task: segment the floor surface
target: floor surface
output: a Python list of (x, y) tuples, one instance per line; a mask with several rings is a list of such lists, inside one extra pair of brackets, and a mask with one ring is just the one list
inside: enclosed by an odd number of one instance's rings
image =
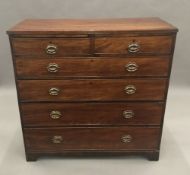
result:
[(147, 159), (140, 157), (120, 157), (110, 158), (106, 157), (96, 158), (59, 158), (55, 157), (51, 158), (41, 158), (34, 162), (26, 162), (24, 152), (21, 129), (15, 89), (2, 89), (0, 91), (0, 175), (35, 175), (33, 174), (42, 175), (77, 175), (127, 175), (135, 175), (139, 174), (144, 175), (189, 175), (190, 173), (190, 99), (190, 90), (181, 88), (170, 89), (169, 93), (164, 125), (160, 156), (160, 160), (156, 162), (147, 160)]

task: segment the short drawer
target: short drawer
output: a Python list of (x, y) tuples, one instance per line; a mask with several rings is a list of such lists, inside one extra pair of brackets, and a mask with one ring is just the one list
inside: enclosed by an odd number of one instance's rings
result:
[(159, 148), (158, 147), (160, 128), (154, 127), (156, 128), (136, 127), (105, 127), (107, 128), (99, 127), (87, 127), (89, 128), (81, 127), (67, 127), (65, 128), (48, 128), (24, 129), (24, 135), (26, 147), (29, 152), (45, 152), (49, 151), (54, 152), (60, 152), (66, 150), (115, 150), (119, 149), (120, 150), (134, 150), (139, 149), (146, 150)]
[(18, 84), (19, 96), (21, 101), (119, 101), (123, 101), (130, 100), (128, 101), (137, 100), (164, 100), (167, 81), (167, 79), (90, 79), (77, 79), (73, 80), (18, 80)]
[(132, 55), (137, 54), (171, 54), (172, 50), (172, 36), (141, 36), (139, 37), (100, 37), (95, 39), (95, 53), (100, 54), (128, 54)]
[(19, 78), (24, 78), (28, 79), (37, 78), (49, 79), (53, 78), (70, 77), (115, 77), (138, 76), (167, 76), (169, 71), (168, 66), (169, 68), (169, 64), (170, 58), (168, 57), (154, 57), (132, 58), (110, 58), (112, 57), (106, 58), (73, 58), (71, 57), (59, 59), (40, 59), (20, 57), (16, 59), (16, 72)]
[(161, 123), (163, 108), (163, 103), (137, 103), (139, 102), (133, 103), (103, 103), (97, 102), (99, 103), (21, 103), (22, 119), (24, 126), (62, 126), (67, 125), (65, 126), (72, 125), (160, 125)]
[(85, 55), (89, 54), (90, 50), (90, 40), (87, 38), (55, 38), (57, 39), (51, 38), (13, 38), (12, 41), (13, 53), (16, 55), (26, 55), (33, 56), (31, 55), (38, 56), (47, 56), (51, 57), (55, 56), (72, 55)]

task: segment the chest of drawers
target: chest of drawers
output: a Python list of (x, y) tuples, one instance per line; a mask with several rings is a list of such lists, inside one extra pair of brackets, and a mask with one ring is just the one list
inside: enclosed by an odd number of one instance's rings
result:
[(157, 18), (143, 18), (141, 19), (132, 19), (62, 20), (26, 20), (18, 24), (8, 31), (12, 52), (18, 98), (26, 155), (28, 161), (36, 160), (38, 157), (48, 155), (97, 155), (108, 154), (115, 155), (126, 155), (133, 154), (146, 156), (151, 160), (158, 160), (159, 156), (160, 145), (166, 101), (177, 29), (171, 25)]

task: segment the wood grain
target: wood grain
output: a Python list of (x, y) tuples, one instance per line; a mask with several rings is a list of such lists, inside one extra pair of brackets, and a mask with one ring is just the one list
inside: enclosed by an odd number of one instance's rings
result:
[[(163, 103), (147, 103), (149, 102), (143, 103), (103, 103), (97, 102), (99, 103), (21, 103), (22, 117), (25, 126), (35, 127), (44, 126), (44, 127), (51, 126), (87, 125), (160, 125), (163, 108)], [(124, 110), (132, 110), (134, 113), (134, 117), (126, 119), (123, 115)], [(61, 112), (62, 116), (58, 119), (52, 119), (50, 116), (51, 111), (57, 111)], [(37, 112), (34, 115), (34, 111), (39, 111)]]
[[(131, 55), (150, 54), (171, 54), (172, 44), (172, 37), (170, 36), (151, 36), (153, 37), (147, 36), (142, 36), (140, 37), (100, 37), (95, 39), (95, 53), (98, 54), (127, 54)], [(138, 44), (140, 47), (139, 51), (136, 53), (130, 53), (128, 50), (128, 45), (132, 43), (138, 43)]]
[[(130, 100), (128, 101), (143, 100), (153, 100), (151, 101), (160, 100), (164, 100), (165, 97), (164, 94), (166, 86), (166, 79), (95, 79), (89, 80), (91, 79), (84, 80), (78, 79), (80, 80), (18, 80), (18, 86), (20, 94), (20, 100), (23, 101), (121, 101), (125, 101)], [(125, 89), (126, 85), (134, 85), (137, 89), (135, 94), (126, 94)], [(53, 87), (57, 87), (60, 91), (59, 95), (55, 96), (49, 95), (49, 89)]]
[(113, 32), (118, 32), (116, 33), (123, 32), (158, 32), (176, 32), (178, 28), (176, 28), (170, 24), (158, 18), (122, 18), (120, 19), (28, 19), (21, 22), (9, 30), (8, 31), (9, 34), (59, 34), (80, 33), (78, 34), (85, 33), (89, 33), (106, 32), (104, 33)]
[[(168, 76), (168, 70), (169, 62), (170, 58), (166, 56), (159, 57), (153, 57), (131, 58), (121, 58), (113, 57), (106, 58), (102, 57), (102, 58), (87, 57), (77, 58), (69, 57), (65, 58), (65, 57), (58, 59), (52, 58), (54, 59), (32, 58), (22, 57), (16, 58), (16, 70), (18, 78), (31, 79), (45, 79), (69, 77), (89, 77), (87, 78), (96, 77), (109, 77), (114, 78), (112, 77), (141, 76)], [(48, 72), (47, 66), (51, 63), (56, 63), (59, 67), (58, 72)], [(136, 63), (138, 67), (138, 70), (134, 72), (127, 71), (126, 66), (130, 63)], [(35, 65), (33, 64), (35, 61)]]
[[(170, 24), (158, 18), (135, 18), (131, 19), (82, 19), (31, 19), (25, 20), (7, 31), (9, 35), (13, 60), (20, 113), (27, 161), (35, 161), (39, 156), (62, 155), (84, 155), (88, 154), (97, 155), (145, 155), (151, 160), (159, 160), (159, 154), (165, 108), (176, 35), (178, 29)], [(60, 67), (58, 73), (48, 73), (47, 68), (49, 63), (56, 63)], [(124, 66), (130, 62), (138, 64), (138, 71), (129, 73)], [(139, 44), (139, 50), (136, 54), (128, 53), (128, 44), (135, 43)], [(53, 55), (47, 55), (46, 48), (48, 44), (53, 44), (57, 46), (57, 53)], [(135, 94), (127, 95), (124, 89), (128, 85), (134, 85), (137, 89)], [(49, 117), (52, 110), (57, 110), (61, 112), (62, 116), (57, 121)], [(135, 115), (130, 120), (123, 117), (123, 110), (133, 110)], [(49, 96), (49, 90), (52, 86), (60, 89), (58, 96)], [(57, 135), (62, 137), (64, 141), (59, 144), (52, 143), (52, 138)], [(132, 135), (132, 139), (130, 143), (123, 143), (121, 139), (123, 135)]]
[[(69, 55), (88, 55), (90, 52), (90, 40), (87, 38), (42, 38), (38, 39), (34, 38), (14, 38), (12, 41), (13, 47), (13, 51), (15, 55), (26, 55), (33, 56), (31, 55), (38, 56), (51, 57)], [(46, 48), (49, 44), (53, 44), (57, 46), (57, 53), (53, 55), (48, 55), (46, 52)]]
[[(64, 128), (51, 128), (45, 129), (41, 128), (33, 129), (24, 129), (24, 135), (26, 142), (27, 147), (29, 152), (57, 152), (59, 153), (65, 150), (102, 150), (106, 149), (107, 150), (111, 149), (111, 150), (115, 149), (124, 150), (131, 150), (142, 149), (144, 150), (157, 149), (158, 146), (159, 128), (155, 127), (156, 128), (150, 127), (151, 128), (143, 127), (109, 127), (105, 128), (101, 127), (68, 127)], [(52, 139), (54, 135), (58, 136), (62, 136), (63, 140), (62, 143), (58, 144), (52, 143)], [(132, 139), (130, 143), (123, 143), (121, 139), (123, 135), (131, 135)]]

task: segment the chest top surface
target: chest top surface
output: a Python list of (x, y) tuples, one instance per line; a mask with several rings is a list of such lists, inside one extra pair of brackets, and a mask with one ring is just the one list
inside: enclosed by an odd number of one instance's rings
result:
[(117, 19), (27, 19), (19, 23), (9, 30), (6, 32), (9, 34), (57, 34), (78, 33), (82, 33), (86, 34), (104, 32), (102, 33), (109, 32), (140, 32), (144, 31), (151, 32), (177, 32), (177, 28), (176, 28), (170, 24), (164, 21), (159, 18), (121, 18)]

